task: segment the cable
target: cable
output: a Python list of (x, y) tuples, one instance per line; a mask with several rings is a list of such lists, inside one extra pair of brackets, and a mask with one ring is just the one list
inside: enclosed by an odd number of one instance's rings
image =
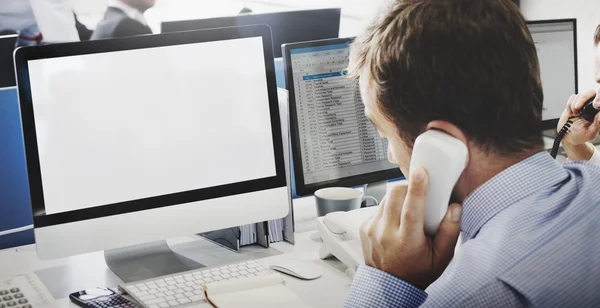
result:
[(551, 152), (551, 156), (556, 159), (561, 142), (569, 131), (569, 130), (575, 119), (582, 117), (585, 120), (590, 122), (594, 121), (595, 118), (599, 111), (599, 110), (594, 108), (593, 103), (595, 96), (585, 102), (582, 109), (581, 108), (581, 112), (573, 116), (569, 117), (567, 121), (558, 133), (555, 139)]
[(551, 156), (555, 159), (558, 153), (558, 152), (561, 142), (564, 138), (568, 132), (570, 128), (573, 123), (573, 120), (581, 116), (581, 114), (580, 114), (573, 116), (569, 117), (567, 121), (563, 126), (556, 136), (554, 142), (551, 152)]

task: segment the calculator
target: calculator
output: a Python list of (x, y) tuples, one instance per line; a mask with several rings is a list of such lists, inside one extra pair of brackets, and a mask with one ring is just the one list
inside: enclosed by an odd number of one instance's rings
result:
[(116, 293), (110, 289), (106, 288), (95, 288), (72, 293), (69, 296), (72, 302), (83, 308), (141, 308), (143, 307), (134, 302), (127, 299), (121, 295)]

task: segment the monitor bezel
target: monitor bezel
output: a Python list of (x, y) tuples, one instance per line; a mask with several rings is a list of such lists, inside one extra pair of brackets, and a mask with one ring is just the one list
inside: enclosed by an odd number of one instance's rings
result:
[[(18, 34), (7, 34), (5, 35), (0, 35), (0, 51), (2, 52), (0, 56), (3, 57), (7, 56), (11, 58), (8, 62), (12, 63), (10, 69), (3, 69), (0, 73), (3, 76), (0, 76), (0, 89), (7, 88), (11, 88), (16, 86), (16, 77), (14, 71), (14, 61), (13, 56), (16, 43), (18, 39)], [(3, 48), (12, 46), (10, 53), (4, 54)]]
[[(165, 33), (193, 30), (198, 30), (197, 24), (208, 24), (225, 21), (232, 26), (236, 23), (232, 21), (252, 19), (268, 19), (272, 16), (278, 15), (282, 16), (312, 13), (321, 13), (324, 15), (328, 15), (335, 16), (336, 20), (332, 20), (337, 23), (337, 32), (335, 38), (339, 37), (339, 31), (341, 23), (341, 8), (324, 8), (322, 9), (316, 9), (300, 10), (260, 13), (251, 13), (234, 15), (218, 17), (186, 20), (165, 21), (161, 23), (161, 32)], [(281, 50), (282, 52), (281, 46), (277, 46), (273, 45), (274, 51), (273, 53), (276, 58), (282, 57)], [(328, 21), (332, 21), (330, 17)], [(265, 25), (269, 26), (268, 24), (264, 23)]]
[(284, 64), (284, 70), (289, 102), (290, 128), (290, 136), (292, 151), (294, 175), (297, 196), (307, 196), (322, 188), (341, 186), (350, 187), (389, 180), (404, 176), (398, 167), (380, 171), (326, 181), (308, 184), (304, 183), (303, 160), (301, 152), (301, 146), (298, 117), (296, 109), (296, 101), (290, 52), (294, 49), (315, 47), (339, 44), (351, 44), (355, 38), (340, 38), (336, 39), (327, 39), (288, 44), (282, 45), (282, 52)]
[[(15, 65), (17, 73), (17, 83), (30, 190), (34, 227), (38, 228), (135, 212), (148, 210), (241, 194), (263, 191), (286, 186), (282, 133), (281, 129), (270, 28), (263, 25), (212, 29), (114, 39), (25, 47), (15, 50)], [(34, 113), (28, 70), (28, 61), (42, 59), (160, 47), (238, 39), (252, 37), (262, 37), (272, 133), (275, 162), (276, 176), (170, 194), (97, 206), (79, 210), (46, 215)]]
[[(579, 93), (578, 82), (578, 60), (577, 37), (577, 19), (573, 18), (569, 18), (567, 19), (559, 19), (537, 20), (530, 20), (526, 21), (526, 25), (550, 24), (567, 23), (572, 23), (573, 27), (573, 31), (574, 53), (574, 75), (575, 89), (576, 93)], [(559, 118), (551, 118), (553, 119), (542, 120), (542, 130), (556, 130), (557, 126), (558, 126)], [(569, 98), (565, 98), (565, 105), (567, 100)], [(530, 33), (532, 32), (528, 29)], [(544, 96), (544, 100), (546, 99)]]

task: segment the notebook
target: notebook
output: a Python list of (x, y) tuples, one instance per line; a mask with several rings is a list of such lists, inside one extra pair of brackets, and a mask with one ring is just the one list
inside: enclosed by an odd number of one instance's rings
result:
[(272, 273), (272, 274), (242, 279), (223, 281), (205, 284), (204, 288), (205, 296), (209, 303), (214, 307), (220, 308), (243, 307), (280, 308), (278, 307), (293, 308), (307, 308), (312, 307), (305, 303), (294, 293), (285, 287), (283, 279), (280, 274)]

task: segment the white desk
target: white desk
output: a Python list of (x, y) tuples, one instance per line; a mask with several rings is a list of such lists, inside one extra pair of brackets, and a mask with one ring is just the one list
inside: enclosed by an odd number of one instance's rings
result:
[[(239, 261), (249, 259), (254, 259), (265, 266), (285, 258), (296, 258), (312, 261), (322, 269), (322, 277), (312, 281), (304, 281), (284, 275), (287, 287), (298, 295), (307, 303), (315, 307), (340, 307), (345, 299), (352, 280), (344, 273), (345, 267), (342, 263), (334, 259), (324, 261), (319, 259), (318, 252), (320, 244), (310, 239), (310, 235), (315, 232), (313, 220), (316, 216), (313, 198), (304, 198), (295, 201), (297, 230), (302, 231), (295, 235), (296, 245), (285, 243), (273, 243), (269, 249), (253, 246), (246, 248), (240, 253), (235, 253), (210, 243), (202, 238), (196, 236), (174, 239), (168, 241), (173, 250), (191, 259), (208, 266)], [(93, 287), (100, 287), (107, 286), (115, 289), (122, 281), (108, 269), (104, 261), (104, 256), (102, 252), (98, 252), (51, 261), (43, 261), (38, 258), (35, 249), (35, 244), (16, 248), (0, 251), (0, 277), (5, 277), (16, 273), (34, 271), (58, 301), (58, 307), (77, 307), (68, 300), (69, 293)]]
[[(311, 261), (322, 268), (323, 274), (321, 278), (311, 281), (303, 281), (290, 277), (284, 276), (288, 287), (297, 294), (307, 303), (315, 307), (340, 307), (344, 301), (352, 281), (344, 273), (346, 267), (335, 259), (321, 261), (318, 257), (318, 251), (320, 244), (310, 239), (310, 235), (316, 231), (316, 209), (312, 197), (294, 200), (294, 205), (296, 228), (296, 244), (278, 243), (272, 244), (270, 250), (259, 247), (247, 247), (240, 253), (235, 253), (210, 243), (199, 237), (189, 237), (170, 240), (169, 243), (173, 250), (179, 253), (208, 266), (234, 262), (249, 259), (254, 259), (266, 266), (284, 258), (298, 258)], [(62, 259), (50, 261), (43, 261), (38, 258), (35, 249), (35, 245), (29, 245), (0, 251), (0, 277), (4, 277), (21, 272), (34, 271), (57, 299), (60, 307), (77, 307), (69, 301), (67, 297), (69, 293), (93, 287), (104, 286), (114, 288), (122, 282), (106, 266), (102, 252), (93, 253)]]

